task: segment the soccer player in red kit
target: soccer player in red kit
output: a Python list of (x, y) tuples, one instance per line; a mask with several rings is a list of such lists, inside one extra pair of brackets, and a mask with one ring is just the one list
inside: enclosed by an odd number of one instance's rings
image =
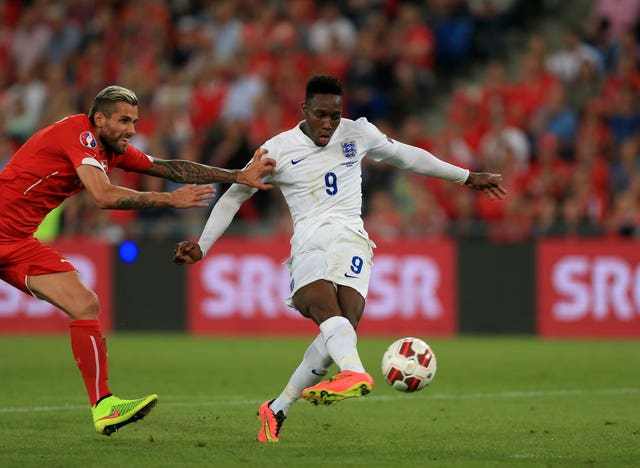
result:
[[(95, 428), (101, 434), (109, 435), (121, 427), (144, 417), (157, 403), (157, 395), (153, 394), (140, 399), (124, 400), (112, 395), (108, 385), (107, 354), (106, 345), (97, 319), (99, 304), (96, 294), (83, 283), (73, 265), (59, 253), (36, 239), (34, 233), (46, 215), (68, 197), (86, 189), (98, 207), (104, 209), (139, 209), (155, 207), (191, 208), (207, 206), (206, 201), (213, 197), (215, 192), (210, 183), (240, 183), (261, 189), (272, 188), (261, 182), (261, 177), (274, 172), (274, 161), (270, 159), (260, 160), (263, 152), (257, 151), (251, 163), (244, 170), (227, 170), (182, 160), (164, 160), (147, 155), (129, 144), (138, 118), (137, 97), (131, 90), (117, 86), (108, 86), (95, 97), (88, 115), (80, 114), (67, 117), (34, 134), (13, 156), (0, 174), (0, 279), (29, 294), (53, 304), (70, 316), (70, 336), (73, 355), (83, 377), (90, 400)], [(172, 192), (141, 192), (111, 184), (108, 175), (113, 166), (187, 184)]]

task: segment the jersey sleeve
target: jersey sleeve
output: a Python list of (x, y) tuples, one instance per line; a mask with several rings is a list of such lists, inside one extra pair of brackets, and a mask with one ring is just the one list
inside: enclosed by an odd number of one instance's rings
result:
[(212, 246), (222, 235), (231, 223), (237, 212), (242, 204), (257, 192), (258, 189), (240, 184), (233, 184), (222, 196), (214, 206), (202, 232), (198, 242), (204, 257)]
[(268, 174), (262, 177), (261, 180), (264, 183), (271, 183), (275, 177), (279, 172), (280, 165), (278, 156), (279, 154), (276, 143), (273, 138), (263, 143), (260, 148), (267, 150), (267, 154), (263, 155), (262, 159), (267, 158), (271, 158), (275, 160), (276, 164), (275, 168), (276, 170), (274, 174)]
[(367, 155), (376, 161), (380, 161), (395, 156), (398, 150), (397, 146), (394, 141), (383, 133), (373, 124), (369, 122), (366, 118), (362, 117), (355, 121), (360, 128), (367, 148)]
[(460, 184), (464, 184), (469, 175), (469, 170), (451, 164), (441, 160), (429, 152), (420, 148), (395, 141), (385, 135), (374, 125), (363, 119), (358, 119), (357, 124), (362, 125), (363, 133), (370, 146), (368, 156), (379, 162), (383, 161), (397, 167), (423, 175), (432, 176)]
[(103, 169), (97, 160), (99, 153), (97, 140), (90, 128), (88, 120), (85, 116), (81, 115), (67, 117), (50, 127), (51, 131), (47, 133), (48, 146), (55, 149), (55, 151), (66, 155), (76, 169), (83, 164), (88, 164)]
[(150, 168), (153, 163), (153, 159), (143, 152), (131, 145), (127, 145), (125, 152), (121, 155), (119, 157), (115, 166), (127, 171), (144, 172)]

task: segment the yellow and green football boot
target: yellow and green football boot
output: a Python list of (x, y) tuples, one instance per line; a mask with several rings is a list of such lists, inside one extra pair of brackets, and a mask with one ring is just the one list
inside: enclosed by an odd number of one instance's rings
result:
[(97, 432), (101, 434), (109, 436), (120, 428), (130, 423), (135, 422), (143, 418), (156, 406), (158, 399), (158, 395), (152, 394), (143, 398), (134, 400), (123, 400), (112, 395), (98, 402), (92, 409), (93, 420)]

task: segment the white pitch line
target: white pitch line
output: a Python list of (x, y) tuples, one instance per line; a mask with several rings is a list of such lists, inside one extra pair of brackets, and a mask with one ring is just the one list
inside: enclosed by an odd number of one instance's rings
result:
[[(562, 397), (584, 395), (599, 395), (632, 394), (640, 393), (640, 388), (635, 387), (628, 388), (576, 389), (543, 390), (467, 393), (448, 394), (444, 393), (430, 393), (423, 398), (433, 400), (462, 400), (485, 399), (498, 399), (544, 397), (552, 397), (557, 396)], [(220, 406), (257, 405), (263, 403), (264, 399), (227, 399), (203, 401), (166, 401), (167, 397), (160, 397), (160, 405), (168, 407)], [(7, 407), (0, 407), (0, 413), (53, 412), (75, 410), (88, 410), (88, 405), (63, 405), (57, 406)], [(396, 400), (415, 401), (415, 397), (425, 395), (421, 391), (419, 394), (375, 395), (355, 400), (360, 402), (375, 401), (385, 401)]]

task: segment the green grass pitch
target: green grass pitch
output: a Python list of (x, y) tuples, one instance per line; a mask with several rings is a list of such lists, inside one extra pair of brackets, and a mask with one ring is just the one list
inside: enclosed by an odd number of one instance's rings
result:
[(432, 345), (438, 359), (438, 370), (432, 385), (414, 394), (402, 394), (391, 389), (380, 376), (380, 360), (386, 346), (399, 337), (359, 338), (361, 358), (377, 383), (369, 397), (343, 401), (332, 407), (315, 407), (302, 400), (293, 406), (282, 430), (280, 444), (261, 445), (255, 439), (258, 428), (257, 406), (280, 392), (311, 338), (195, 338), (180, 334), (116, 334), (108, 337), (111, 388), (119, 397), (130, 398), (158, 392), (159, 404), (146, 420), (127, 426), (109, 438), (94, 432), (81, 377), (73, 361), (67, 337), (0, 337), (0, 466), (5, 467), (383, 467), (607, 467), (640, 466), (640, 341), (546, 340), (529, 337), (465, 337), (438, 339), (420, 336)]

